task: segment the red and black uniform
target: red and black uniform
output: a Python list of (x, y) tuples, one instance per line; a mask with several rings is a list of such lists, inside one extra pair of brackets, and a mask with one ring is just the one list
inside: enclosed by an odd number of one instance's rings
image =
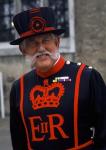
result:
[(48, 72), (44, 73), (39, 71), (33, 70), (22, 77), (19, 80), (15, 81), (12, 87), (10, 97), (10, 127), (13, 149), (14, 150), (77, 150), (81, 149), (86, 150), (106, 150), (106, 87), (100, 74), (95, 70), (90, 68), (83, 64), (78, 66), (76, 63), (69, 62), (65, 62), (61, 56), (59, 60)]

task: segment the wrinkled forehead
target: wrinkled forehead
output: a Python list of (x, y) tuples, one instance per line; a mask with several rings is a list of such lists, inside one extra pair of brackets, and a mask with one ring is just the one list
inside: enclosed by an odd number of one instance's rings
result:
[(36, 38), (40, 38), (51, 37), (56, 37), (56, 35), (52, 33), (46, 33), (44, 34), (43, 34), (35, 36)]
[(29, 37), (30, 38), (25, 39), (26, 41), (30, 41), (37, 40), (38, 41), (44, 39), (53, 39), (57, 36), (55, 34), (51, 33), (45, 33), (47, 34), (43, 34)]

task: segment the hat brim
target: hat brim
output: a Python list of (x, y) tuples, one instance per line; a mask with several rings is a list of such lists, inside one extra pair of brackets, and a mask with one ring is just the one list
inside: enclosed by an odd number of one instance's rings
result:
[(18, 45), (25, 39), (29, 37), (43, 34), (48, 33), (53, 33), (57, 35), (60, 35), (65, 32), (65, 29), (55, 29), (57, 30), (43, 31), (45, 32), (34, 33), (24, 37), (21, 37), (17, 39), (10, 42), (11, 45)]

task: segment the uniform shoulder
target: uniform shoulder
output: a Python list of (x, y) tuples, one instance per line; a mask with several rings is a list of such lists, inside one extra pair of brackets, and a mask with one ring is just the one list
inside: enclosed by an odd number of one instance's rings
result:
[[(68, 60), (64, 63), (68, 66), (80, 68), (79, 67), (83, 64), (85, 63), (79, 62), (73, 62), (69, 60)], [(91, 70), (94, 68), (91, 66), (89, 66), (85, 64), (86, 67), (86, 69)]]
[(35, 76), (36, 70), (34, 69), (30, 71), (24, 74), (23, 73), (24, 78), (31, 78), (34, 74)]
[(19, 85), (21, 78), (23, 78), (23, 77), (27, 79), (31, 78), (36, 72), (35, 69), (32, 70), (22, 75), (17, 79), (13, 82), (13, 86), (15, 86)]
[(84, 72), (91, 73), (93, 70), (96, 71), (92, 66), (87, 65), (81, 62), (74, 62), (67, 60), (65, 63), (68, 68), (72, 68), (73, 69), (78, 70), (81, 66), (82, 65), (84, 64), (85, 66)]
[(66, 60), (65, 63), (66, 66), (73, 67), (77, 67), (81, 65), (81, 63), (79, 61), (78, 63), (70, 61), (71, 60)]

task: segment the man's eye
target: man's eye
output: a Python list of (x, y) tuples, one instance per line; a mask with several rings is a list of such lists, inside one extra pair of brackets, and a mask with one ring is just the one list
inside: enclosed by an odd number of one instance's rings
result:
[(49, 42), (51, 40), (49, 39), (45, 39), (44, 42)]
[(30, 43), (35, 41), (34, 37), (31, 37), (27, 39), (27, 43), (28, 41)]

